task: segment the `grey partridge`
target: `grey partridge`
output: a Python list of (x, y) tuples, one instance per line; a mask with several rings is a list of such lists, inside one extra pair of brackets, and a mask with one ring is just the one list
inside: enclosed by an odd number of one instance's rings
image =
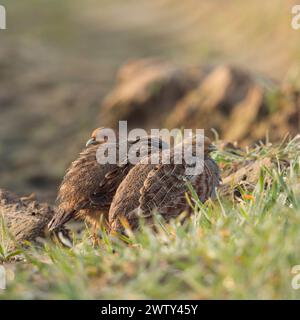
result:
[[(57, 200), (57, 211), (49, 225), (49, 229), (52, 230), (66, 223), (71, 219), (81, 218), (93, 225), (96, 230), (102, 218), (102, 223), (106, 226), (108, 218), (108, 214), (111, 202), (119, 185), (133, 166), (127, 159), (117, 159), (116, 163), (112, 164), (109, 163), (103, 164), (97, 153), (100, 146), (105, 146), (102, 144), (112, 144), (110, 142), (97, 139), (99, 132), (104, 128), (98, 128), (93, 132), (92, 137), (87, 144), (87, 148), (80, 153), (79, 158), (72, 163), (67, 172), (59, 189)], [(131, 140), (126, 140), (127, 150), (137, 143), (147, 148), (141, 147), (141, 156), (147, 155), (150, 149), (159, 149), (166, 145), (158, 138), (155, 138), (151, 145), (151, 138), (147, 136)], [(114, 143), (117, 155), (120, 147), (125, 141), (118, 141)]]
[[(156, 211), (167, 221), (179, 215), (184, 211), (191, 214), (191, 209), (187, 201), (185, 193), (189, 191), (188, 186), (188, 182), (193, 187), (199, 197), (200, 201), (204, 203), (209, 197), (214, 197), (216, 188), (219, 184), (220, 180), (220, 174), (218, 166), (210, 156), (210, 152), (215, 148), (207, 137), (204, 137), (204, 143), (203, 168), (202, 173), (195, 175), (186, 175), (186, 168), (190, 165), (183, 159), (182, 164), (175, 164), (175, 147), (171, 153), (169, 164), (149, 164), (148, 159), (144, 159), (131, 170), (118, 188), (115, 196), (112, 202), (109, 213), (109, 219), (110, 229), (112, 233), (123, 233), (125, 224), (129, 225), (131, 229), (137, 228), (139, 224), (139, 219), (142, 217), (149, 222), (153, 220), (153, 213)], [(196, 141), (193, 137), (189, 143), (193, 149), (195, 146)]]

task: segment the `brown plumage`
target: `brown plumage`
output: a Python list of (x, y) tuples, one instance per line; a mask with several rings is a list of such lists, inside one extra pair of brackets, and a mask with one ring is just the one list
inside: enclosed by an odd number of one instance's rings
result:
[[(186, 168), (194, 166), (188, 164), (183, 160), (182, 164), (174, 164), (174, 158), (176, 155), (176, 150), (180, 150), (177, 145), (172, 151), (170, 164), (161, 164), (157, 165), (151, 164), (147, 164), (147, 159), (143, 160), (132, 169), (120, 185), (113, 200), (109, 213), (109, 222), (111, 231), (121, 233), (124, 228), (124, 222), (129, 224), (132, 229), (138, 228), (139, 218), (143, 217), (148, 223), (152, 220), (154, 210), (167, 220), (177, 216), (184, 211), (191, 214), (191, 209), (188, 204), (185, 194), (188, 190), (187, 184), (190, 183), (203, 203), (209, 198), (214, 196), (216, 187), (219, 185), (220, 177), (218, 166), (209, 155), (213, 148), (209, 139), (205, 137), (204, 142), (204, 168), (202, 173), (197, 175), (186, 175)], [(195, 138), (192, 143), (183, 141), (183, 143), (189, 143), (195, 152)]]
[[(14, 241), (9, 241), (8, 246), (13, 248), (16, 244), (21, 245), (26, 241), (35, 242), (42, 238), (48, 237), (47, 225), (53, 216), (54, 212), (53, 208), (47, 204), (38, 203), (32, 196), (20, 198), (10, 192), (0, 189), (0, 219), (3, 219), (4, 225), (7, 229), (8, 233)], [(63, 234), (58, 236), (64, 236), (68, 237), (67, 230), (61, 229), (57, 229), (58, 233), (63, 232)]]
[[(112, 199), (119, 185), (126, 176), (133, 165), (125, 159), (117, 159), (117, 164), (100, 164), (97, 160), (97, 151), (100, 146), (106, 144), (113, 145), (105, 141), (98, 141), (99, 133), (102, 128), (94, 130), (91, 138), (88, 142), (88, 147), (80, 153), (79, 158), (73, 162), (67, 172), (59, 189), (57, 201), (58, 207), (56, 214), (49, 225), (49, 229), (52, 230), (62, 225), (71, 219), (76, 218), (83, 218), (96, 227), (97, 227), (101, 219), (105, 224), (108, 218), (108, 214)], [(142, 137), (135, 140), (127, 141), (127, 150), (138, 142), (147, 148), (141, 148), (141, 154), (148, 154), (147, 149), (150, 141), (149, 137)], [(161, 148), (162, 144), (161, 140), (157, 140), (154, 148)], [(124, 142), (117, 142), (113, 144), (117, 150), (117, 156), (120, 144)]]

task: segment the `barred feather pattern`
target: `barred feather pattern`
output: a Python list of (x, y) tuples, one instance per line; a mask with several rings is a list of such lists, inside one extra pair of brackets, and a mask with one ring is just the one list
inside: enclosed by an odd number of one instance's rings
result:
[(220, 182), (220, 172), (218, 166), (208, 154), (205, 154), (203, 172), (198, 175), (186, 175), (187, 163), (179, 164), (169, 164), (149, 165), (143, 161), (130, 170), (127, 176), (120, 185), (113, 200), (109, 213), (109, 224), (112, 232), (122, 233), (124, 230), (124, 220), (133, 229), (138, 228), (140, 218), (144, 219), (150, 224), (153, 220), (153, 215), (156, 211), (167, 221), (178, 216), (184, 211), (190, 214), (191, 210), (186, 198), (186, 193), (189, 193), (187, 184), (189, 183), (194, 188), (200, 200), (203, 204), (207, 199), (215, 197), (215, 191)]

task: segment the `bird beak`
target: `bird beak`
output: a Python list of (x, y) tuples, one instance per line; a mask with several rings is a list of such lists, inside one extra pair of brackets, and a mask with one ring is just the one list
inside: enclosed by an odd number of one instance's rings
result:
[(86, 148), (87, 147), (91, 145), (95, 144), (96, 141), (95, 138), (92, 138), (88, 140), (86, 144)]
[(211, 152), (218, 150), (217, 149), (217, 148), (214, 144), (210, 144), (208, 148), (208, 151)]

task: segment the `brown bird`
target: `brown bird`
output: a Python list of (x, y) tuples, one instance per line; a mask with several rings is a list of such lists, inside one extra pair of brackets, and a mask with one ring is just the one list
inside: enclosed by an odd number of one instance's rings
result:
[[(113, 143), (97, 139), (100, 135), (102, 128), (98, 128), (92, 133), (92, 137), (87, 143), (87, 148), (80, 153), (79, 158), (72, 163), (67, 172), (59, 189), (57, 200), (58, 209), (53, 219), (49, 224), (49, 229), (52, 230), (66, 223), (71, 219), (82, 218), (94, 226), (94, 234), (102, 218), (105, 227), (108, 219), (108, 214), (112, 199), (119, 185), (133, 166), (127, 159), (118, 158), (118, 151), (122, 144), (126, 143), (128, 151), (133, 145), (137, 144), (141, 147), (139, 152), (141, 156), (146, 156), (150, 148), (159, 149), (166, 146), (160, 139), (156, 139), (151, 143), (150, 137), (141, 137), (134, 140), (130, 140)], [(113, 164), (107, 163), (101, 165), (101, 155), (97, 154), (100, 147), (110, 146), (116, 148), (117, 163)]]
[(149, 164), (146, 158), (134, 167), (130, 171), (117, 190), (109, 212), (110, 231), (119, 233), (124, 231), (124, 224), (128, 224), (133, 229), (138, 228), (139, 218), (143, 217), (148, 223), (152, 220), (154, 210), (158, 213), (167, 221), (179, 215), (183, 212), (191, 213), (191, 209), (187, 201), (185, 194), (188, 190), (188, 182), (193, 187), (199, 197), (200, 201), (203, 203), (209, 198), (215, 196), (215, 190), (220, 181), (220, 175), (218, 166), (208, 154), (216, 148), (206, 136), (204, 139), (204, 146), (203, 169), (202, 173), (195, 175), (188, 175), (185, 169), (195, 167), (195, 163), (188, 164), (183, 158), (182, 164), (175, 164), (174, 160), (178, 151), (181, 150), (183, 144), (188, 145), (192, 148), (194, 157), (195, 153), (196, 139), (194, 138), (189, 141), (184, 141), (172, 150), (170, 158), (170, 164)]

